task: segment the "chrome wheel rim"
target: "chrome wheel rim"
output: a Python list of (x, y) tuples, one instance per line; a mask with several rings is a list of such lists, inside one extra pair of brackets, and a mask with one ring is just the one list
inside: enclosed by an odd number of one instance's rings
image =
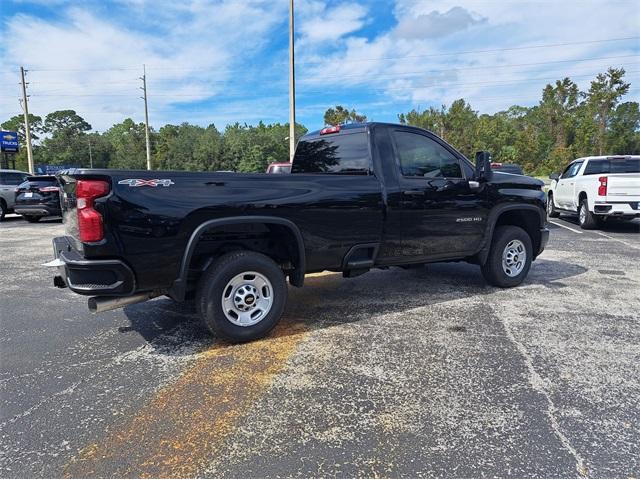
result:
[(274, 298), (272, 284), (265, 276), (260, 273), (253, 271), (249, 271), (238, 274), (229, 281), (223, 290), (221, 305), (226, 317), (232, 324), (243, 327), (253, 326), (258, 323), (267, 316), (272, 307)]
[(586, 220), (586, 212), (584, 207), (580, 207), (579, 218), (580, 225), (581, 224), (585, 224), (584, 223)]
[(548, 197), (547, 200), (547, 210), (548, 214), (552, 214), (553, 212), (553, 201), (552, 197)]
[(524, 245), (520, 240), (514, 239), (509, 242), (505, 247), (502, 257), (502, 266), (505, 274), (510, 277), (518, 276), (523, 271), (527, 256), (526, 253), (526, 249)]

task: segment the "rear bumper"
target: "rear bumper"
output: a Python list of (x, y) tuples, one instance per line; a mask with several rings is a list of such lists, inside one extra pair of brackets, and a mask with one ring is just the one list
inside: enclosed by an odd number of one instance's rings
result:
[(16, 204), (14, 207), (14, 211), (16, 214), (30, 216), (61, 216), (61, 212), (60, 208), (53, 207), (45, 205), (24, 205)]
[(122, 261), (113, 259), (105, 260), (87, 260), (77, 251), (69, 237), (55, 237), (53, 241), (54, 257), (60, 260), (63, 264), (58, 267), (59, 274), (54, 280), (54, 285), (61, 287), (65, 285), (78, 294), (93, 296), (97, 295), (108, 296), (130, 296), (135, 290), (135, 277), (131, 269)]
[(594, 214), (601, 216), (623, 216), (640, 217), (640, 202), (636, 201), (631, 202), (596, 202), (594, 205)]
[(545, 228), (541, 228), (540, 231), (540, 243), (538, 249), (536, 253), (536, 257), (540, 255), (544, 250), (549, 240), (549, 229)]

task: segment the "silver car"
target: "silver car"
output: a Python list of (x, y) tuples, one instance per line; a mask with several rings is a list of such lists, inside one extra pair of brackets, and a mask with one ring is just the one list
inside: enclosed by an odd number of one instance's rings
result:
[(0, 169), (0, 223), (4, 218), (5, 214), (13, 212), (15, 200), (15, 190), (17, 186), (24, 182), (29, 174), (21, 171), (13, 170)]

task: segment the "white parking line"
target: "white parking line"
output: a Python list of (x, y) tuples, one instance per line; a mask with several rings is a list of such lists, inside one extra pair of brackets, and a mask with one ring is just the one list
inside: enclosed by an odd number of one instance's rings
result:
[(606, 238), (611, 239), (615, 241), (617, 241), (625, 245), (634, 249), (640, 249), (638, 246), (634, 245), (631, 244), (618, 238), (613, 237), (598, 231), (595, 231), (595, 233)]
[(572, 231), (578, 234), (583, 234), (583, 231), (580, 231), (565, 225), (554, 221), (548, 221), (551, 223), (555, 225)]

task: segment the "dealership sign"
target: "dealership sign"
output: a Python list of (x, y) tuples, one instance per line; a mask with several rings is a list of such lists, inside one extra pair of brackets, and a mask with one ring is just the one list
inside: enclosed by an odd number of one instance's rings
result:
[(4, 152), (8, 152), (15, 153), (19, 151), (18, 136), (17, 132), (11, 131), (0, 131), (0, 151)]

